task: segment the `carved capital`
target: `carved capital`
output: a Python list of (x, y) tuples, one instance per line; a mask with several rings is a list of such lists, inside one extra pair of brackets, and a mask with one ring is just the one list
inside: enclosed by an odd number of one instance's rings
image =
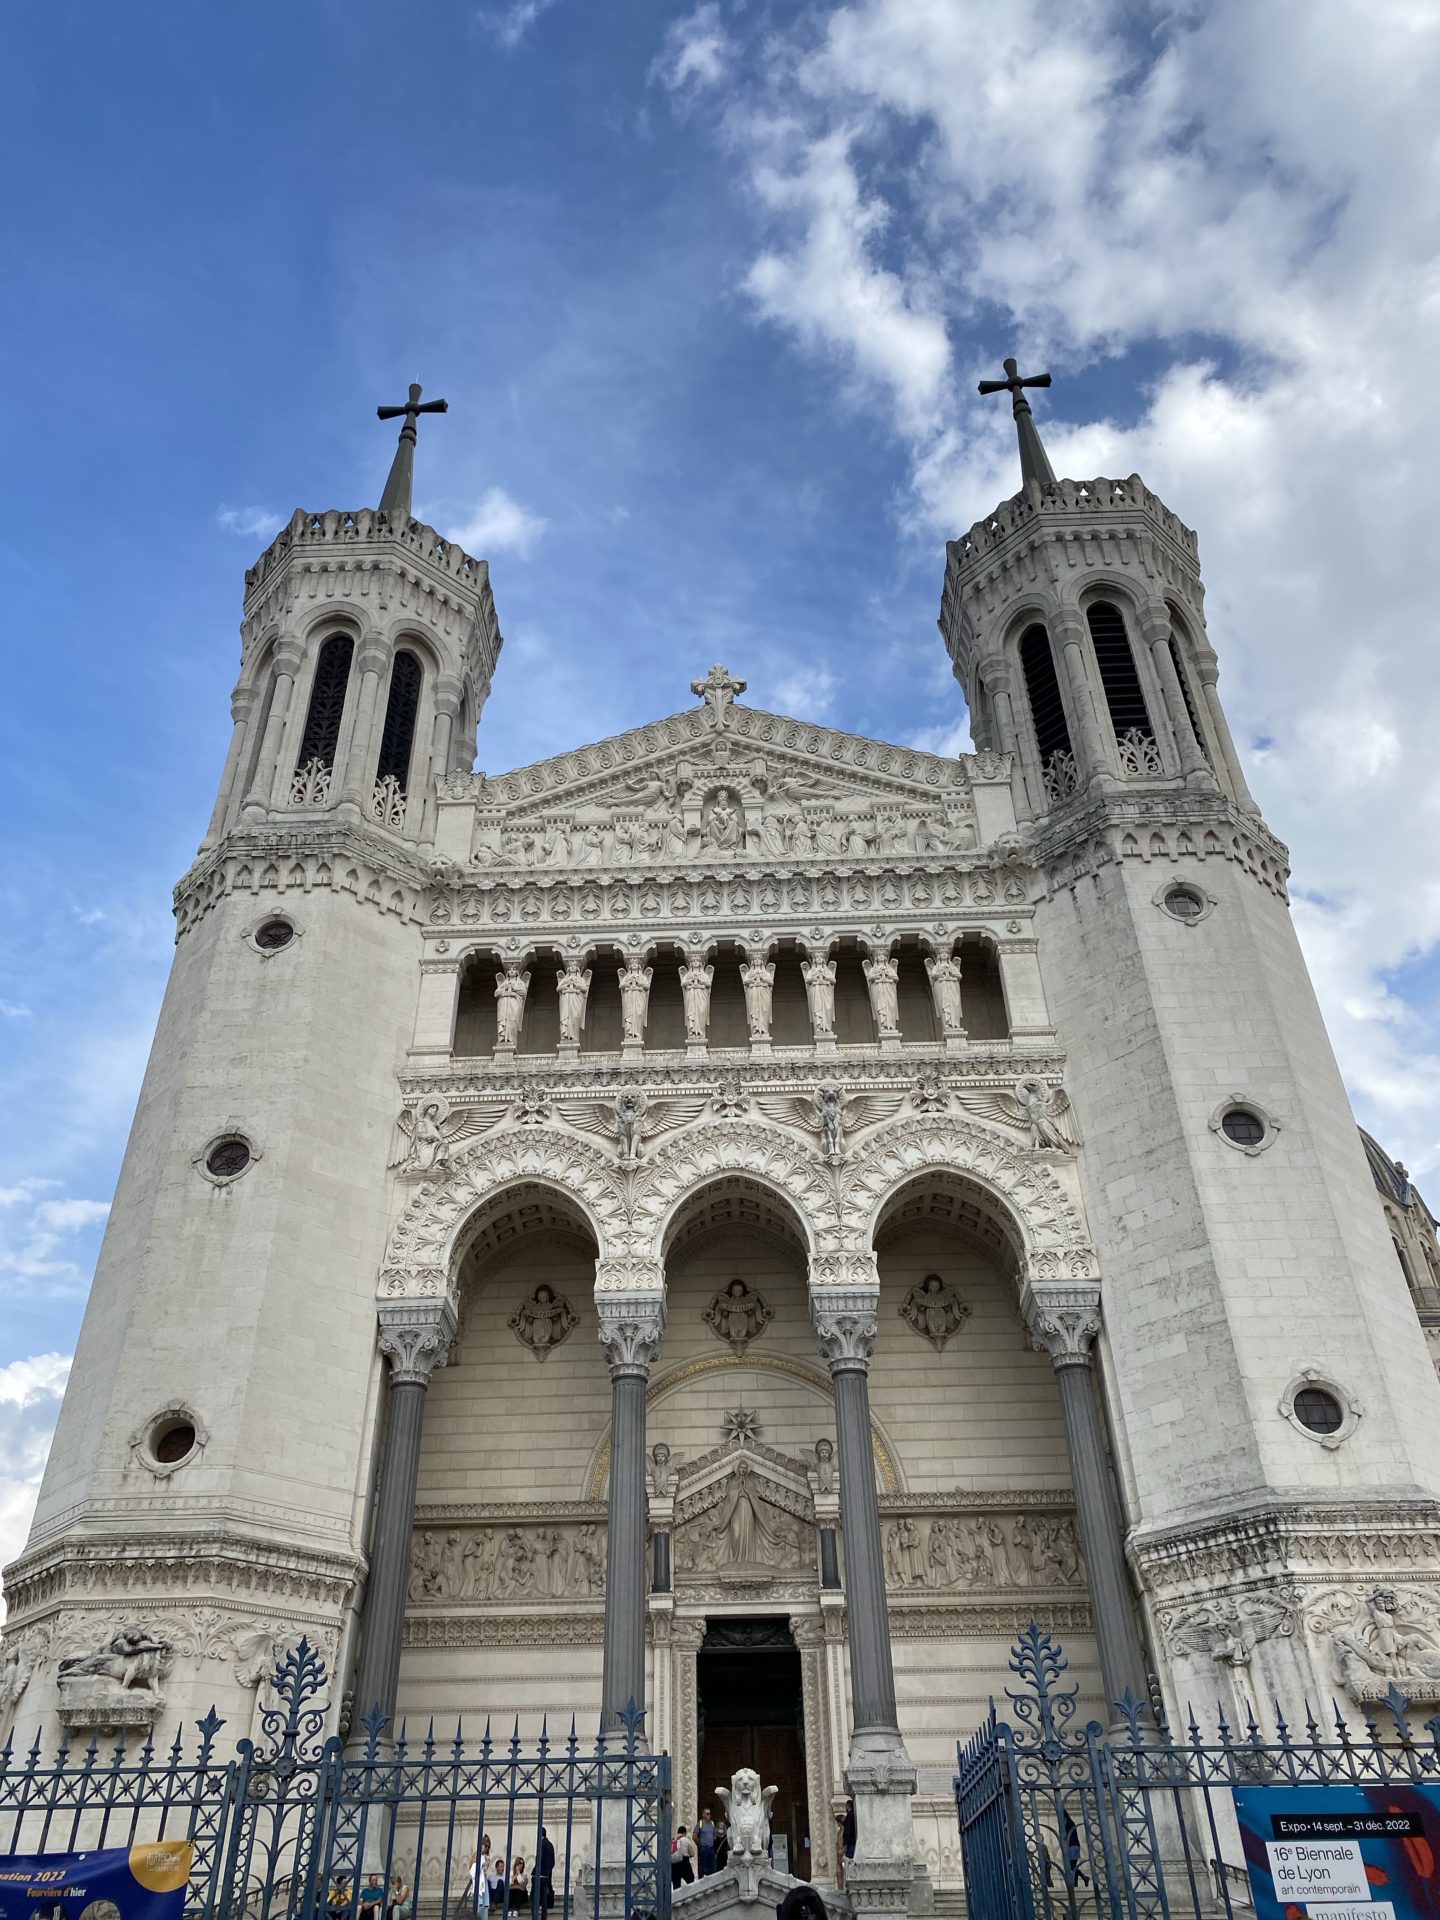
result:
[(833, 1374), (847, 1370), (868, 1370), (877, 1332), (879, 1291), (878, 1285), (832, 1285), (811, 1293), (811, 1315), (819, 1352)]
[(596, 1306), (599, 1323), (599, 1337), (613, 1379), (630, 1375), (646, 1378), (659, 1356), (666, 1316), (664, 1294), (631, 1292), (597, 1295)]
[(1035, 1349), (1048, 1351), (1055, 1367), (1090, 1364), (1092, 1344), (1101, 1327), (1100, 1290), (1096, 1285), (1058, 1286), (1027, 1282), (1021, 1297), (1021, 1309)]
[(378, 1308), (379, 1329), (378, 1348), (389, 1359), (392, 1385), (417, 1384), (426, 1388), (435, 1369), (446, 1364), (457, 1329), (456, 1311), (448, 1299), (429, 1301), (408, 1300), (382, 1303)]
[(634, 1255), (618, 1255), (597, 1259), (595, 1270), (595, 1284), (597, 1292), (635, 1295), (664, 1294), (664, 1265), (659, 1259)]

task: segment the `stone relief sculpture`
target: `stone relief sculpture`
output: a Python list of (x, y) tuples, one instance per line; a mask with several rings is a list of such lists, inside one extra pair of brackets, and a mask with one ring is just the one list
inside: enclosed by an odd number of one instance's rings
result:
[(968, 1110), (1011, 1127), (1028, 1132), (1031, 1151), (1071, 1153), (1081, 1144), (1068, 1097), (1060, 1090), (1053, 1090), (1040, 1080), (1026, 1079), (1017, 1083), (1013, 1093), (964, 1092), (961, 1096), (962, 1105)]
[(692, 1045), (705, 1043), (708, 1031), (711, 987), (714, 974), (713, 966), (705, 963), (703, 953), (689, 953), (679, 975), (683, 999), (686, 1042)]
[(725, 1809), (729, 1846), (728, 1862), (737, 1872), (739, 1897), (743, 1903), (758, 1900), (758, 1876), (762, 1867), (767, 1866), (771, 1839), (770, 1812), (779, 1787), (773, 1785), (762, 1789), (759, 1775), (752, 1768), (742, 1768), (732, 1775), (730, 1788), (718, 1784), (714, 1792)]
[(141, 1625), (124, 1626), (90, 1654), (59, 1660), (58, 1677), (61, 1722), (74, 1728), (151, 1724), (164, 1708), (163, 1684), (175, 1660), (173, 1645)]
[(454, 1113), (443, 1096), (424, 1099), (415, 1110), (403, 1109), (396, 1122), (406, 1143), (405, 1150), (391, 1163), (391, 1167), (411, 1174), (441, 1176), (449, 1170), (452, 1154), (460, 1144), (484, 1131), (508, 1110), (504, 1102), (488, 1102), (467, 1113)]
[(1077, 1586), (1084, 1577), (1073, 1519), (1063, 1516), (1023, 1514), (1016, 1516), (938, 1516), (925, 1523), (908, 1515), (893, 1522), (884, 1530), (887, 1584), (900, 1591), (966, 1588)]
[(774, 1507), (763, 1496), (760, 1483), (743, 1455), (737, 1462), (718, 1507), (709, 1516), (700, 1516), (679, 1527), (676, 1538), (676, 1569), (682, 1574), (741, 1568), (772, 1570), (799, 1567), (804, 1561), (800, 1521)]
[(752, 1040), (768, 1040), (770, 1034), (775, 962), (763, 959), (742, 963), (739, 969), (745, 996), (748, 1030)]
[(585, 1023), (592, 970), (581, 968), (578, 960), (567, 960), (557, 979), (559, 1041), (562, 1046), (577, 1048)]
[(604, 1549), (597, 1524), (588, 1522), (523, 1527), (519, 1525), (421, 1531), (413, 1542), (408, 1596), (411, 1604), (422, 1606), (453, 1602), (500, 1602), (516, 1600), (598, 1597), (604, 1590)]
[(619, 988), (621, 1000), (622, 1044), (632, 1046), (642, 1043), (648, 1019), (648, 1003), (654, 968), (640, 964), (638, 960), (628, 957), (619, 974)]
[(801, 971), (806, 990), (813, 1033), (817, 1039), (834, 1038), (834, 1022), (836, 966), (827, 956), (801, 962)]
[(1426, 1600), (1417, 1590), (1400, 1590), (1390, 1585), (1378, 1585), (1365, 1595), (1337, 1590), (1306, 1617), (1311, 1630), (1329, 1635), (1337, 1680), (1358, 1704), (1382, 1699), (1393, 1685), (1414, 1702), (1440, 1701), (1440, 1633)]
[(868, 987), (877, 1029), (883, 1035), (898, 1033), (900, 1029), (898, 998), (899, 967), (897, 961), (887, 955), (865, 960), (862, 965)]
[(971, 1309), (942, 1277), (932, 1272), (911, 1286), (898, 1312), (915, 1333), (929, 1342), (940, 1353), (970, 1315)]
[(546, 1285), (538, 1285), (530, 1297), (522, 1301), (508, 1322), (518, 1341), (542, 1361), (569, 1336), (577, 1323), (577, 1317), (568, 1300)]
[(4, 1724), (21, 1699), (33, 1674), (48, 1649), (50, 1638), (50, 1629), (41, 1627), (7, 1635), (0, 1647), (0, 1727)]
[(708, 1102), (702, 1097), (653, 1100), (640, 1088), (622, 1088), (612, 1102), (600, 1102), (591, 1108), (565, 1109), (565, 1119), (583, 1131), (610, 1137), (619, 1143), (621, 1167), (631, 1169), (640, 1163), (643, 1142), (657, 1134), (689, 1123), (705, 1112)]
[(1255, 1646), (1276, 1635), (1292, 1635), (1299, 1621), (1299, 1594), (1291, 1588), (1274, 1592), (1215, 1596), (1195, 1605), (1162, 1613), (1161, 1620), (1173, 1653), (1195, 1652), (1234, 1669), (1249, 1665)]
[(702, 1317), (713, 1333), (739, 1355), (762, 1333), (773, 1317), (772, 1310), (758, 1291), (752, 1290), (743, 1278), (738, 1277), (716, 1292)]
[(834, 1086), (822, 1086), (812, 1095), (760, 1096), (755, 1103), (768, 1118), (792, 1125), (797, 1124), (818, 1135), (823, 1156), (829, 1166), (837, 1166), (843, 1158), (846, 1133), (868, 1126), (897, 1113), (905, 1098), (902, 1092), (879, 1092), (849, 1096)]

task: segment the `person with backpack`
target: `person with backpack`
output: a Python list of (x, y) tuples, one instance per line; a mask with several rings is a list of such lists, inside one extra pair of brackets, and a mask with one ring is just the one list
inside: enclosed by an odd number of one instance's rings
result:
[(718, 1835), (709, 1807), (704, 1807), (695, 1831), (694, 1841), (698, 1854), (698, 1874), (702, 1878), (712, 1875), (717, 1871), (716, 1855)]

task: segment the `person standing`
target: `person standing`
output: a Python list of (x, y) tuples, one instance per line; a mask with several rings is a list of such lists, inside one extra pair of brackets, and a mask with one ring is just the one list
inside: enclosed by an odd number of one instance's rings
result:
[(555, 1850), (546, 1830), (541, 1827), (535, 1873), (535, 1911), (540, 1914), (548, 1914), (555, 1902), (553, 1883), (555, 1867)]
[(718, 1836), (709, 1806), (702, 1810), (700, 1820), (695, 1829), (694, 1843), (698, 1854), (698, 1874), (702, 1878), (712, 1875), (717, 1871), (716, 1853)]
[(681, 1825), (677, 1830), (672, 1847), (672, 1890), (684, 1884), (693, 1883), (695, 1878), (694, 1866), (695, 1850), (694, 1842), (689, 1838), (686, 1827)]

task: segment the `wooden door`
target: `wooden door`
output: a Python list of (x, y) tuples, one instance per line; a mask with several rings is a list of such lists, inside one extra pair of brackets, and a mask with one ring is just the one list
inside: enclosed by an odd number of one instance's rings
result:
[(810, 1878), (810, 1855), (803, 1845), (808, 1834), (807, 1795), (804, 1760), (797, 1734), (792, 1726), (707, 1724), (700, 1760), (700, 1794), (698, 1807), (675, 1816), (692, 1830), (702, 1808), (708, 1804), (717, 1819), (724, 1813), (714, 1787), (729, 1784), (731, 1775), (742, 1767), (754, 1768), (764, 1786), (775, 1785), (778, 1789), (771, 1811), (772, 1834), (785, 1836), (788, 1846), (788, 1871), (794, 1878)]

